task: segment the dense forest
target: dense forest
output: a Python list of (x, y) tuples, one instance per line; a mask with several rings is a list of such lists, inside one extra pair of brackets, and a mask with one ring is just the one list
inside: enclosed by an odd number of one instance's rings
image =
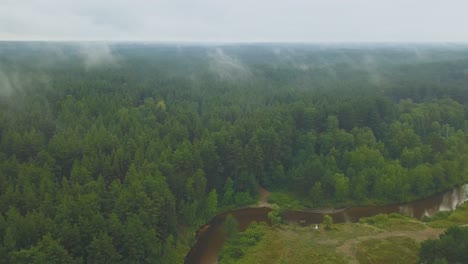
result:
[(2, 42), (0, 46), (0, 247), (1, 263), (181, 263), (194, 239), (194, 230), (221, 210), (255, 203), (259, 185), (273, 191), (286, 192), (310, 207), (392, 203), (414, 200), (443, 191), (468, 181), (468, 47), (427, 45), (310, 45), (274, 44), (209, 46), (118, 43), (32, 43)]

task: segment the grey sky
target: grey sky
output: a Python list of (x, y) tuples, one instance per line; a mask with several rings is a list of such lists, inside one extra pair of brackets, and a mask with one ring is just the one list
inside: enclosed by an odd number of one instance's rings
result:
[(313, 42), (359, 42), (366, 41), (379, 42), (392, 41), (415, 42), (437, 41), (446, 42), (468, 42), (468, 14), (468, 1), (462, 0), (313, 0), (306, 1), (292, 0), (277, 1), (273, 0), (234, 0), (230, 1), (212, 0), (48, 0), (0, 0), (0, 40), (110, 40), (149, 41), (180, 41), (253, 42), (259, 41), (284, 42), (296, 41)]

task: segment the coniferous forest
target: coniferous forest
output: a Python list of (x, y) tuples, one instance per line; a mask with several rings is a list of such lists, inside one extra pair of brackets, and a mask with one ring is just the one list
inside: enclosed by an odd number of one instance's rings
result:
[(321, 207), (400, 203), (427, 197), (468, 181), (468, 46), (456, 45), (308, 45), (304, 44), (202, 45), (177, 44), (2, 42), (0, 46), (0, 257), (0, 263), (181, 263), (195, 239), (195, 230), (218, 213), (229, 209), (253, 204), (257, 201), (259, 187), (293, 197), (304, 207), (317, 208)]

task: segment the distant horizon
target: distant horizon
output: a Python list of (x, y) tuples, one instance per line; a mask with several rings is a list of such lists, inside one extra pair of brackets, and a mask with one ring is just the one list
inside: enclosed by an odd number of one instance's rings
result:
[(398, 45), (402, 44), (411, 45), (431, 44), (442, 45), (468, 45), (468, 41), (392, 41), (394, 40), (386, 41), (299, 41), (301, 40), (295, 41), (254, 41), (245, 40), (237, 41), (228, 41), (206, 40), (130, 40), (119, 40), (91, 39), (87, 40), (71, 39), (0, 39), (0, 42), (39, 42), (66, 43), (121, 43), (156, 44), (228, 44), (287, 44), (312, 45), (316, 44), (325, 45), (357, 45), (364, 44), (387, 45)]

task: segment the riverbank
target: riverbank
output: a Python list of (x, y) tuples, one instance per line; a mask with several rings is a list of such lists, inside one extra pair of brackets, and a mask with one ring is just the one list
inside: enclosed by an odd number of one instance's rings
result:
[[(329, 202), (329, 203), (314, 204), (310, 201), (297, 196), (287, 191), (275, 190), (270, 190), (268, 191), (264, 189), (268, 194), (268, 204), (275, 204), (284, 209), (299, 211), (322, 213), (331, 213), (344, 210), (348, 208), (361, 207), (371, 207), (382, 206), (401, 205), (425, 200), (429, 197), (413, 197), (406, 201), (401, 201), (393, 202), (378, 200), (369, 200), (353, 201), (351, 200), (346, 202), (336, 203)], [(452, 188), (434, 194), (431, 196), (438, 196), (456, 188), (465, 188), (468, 193), (468, 183), (463, 184), (457, 185)], [(263, 187), (261, 188), (259, 192), (261, 196)]]
[[(243, 250), (239, 259), (222, 259), (220, 263), (237, 263), (241, 264), (266, 263), (290, 264), (297, 263), (401, 263), (417, 263), (418, 258), (419, 244), (426, 239), (436, 239), (446, 228), (435, 228), (430, 226), (442, 219), (427, 223), (419, 221), (413, 218), (406, 217), (396, 214), (390, 215), (379, 215), (368, 218), (364, 218), (358, 223), (346, 223), (333, 225), (333, 229), (329, 231), (322, 228), (316, 230), (314, 225), (304, 227), (293, 224), (285, 224), (277, 228), (262, 226), (263, 235), (260, 241), (252, 247), (248, 247)], [(468, 204), (461, 207), (444, 218), (447, 224), (466, 225), (468, 221)]]
[[(262, 187), (259, 187), (259, 201), (254, 205), (249, 207), (263, 207), (272, 208), (273, 204), (277, 204), (281, 208), (283, 209), (299, 211), (315, 213), (326, 214), (338, 212), (345, 210), (347, 208), (308, 208), (303, 206), (299, 206), (297, 201), (295, 206), (292, 206), (290, 201), (289, 203), (284, 200), (279, 201), (277, 197), (283, 193), (275, 192), (271, 192), (266, 189)], [(272, 195), (277, 198), (272, 198)]]
[(377, 263), (417, 263), (420, 243), (427, 239), (435, 239), (447, 228), (438, 228), (442, 223), (446, 227), (453, 225), (459, 225), (463, 226), (468, 224), (468, 204), (465, 203), (453, 211), (446, 213), (441, 213), (431, 218), (427, 218), (427, 222), (423, 222), (416, 219), (395, 214), (375, 216), (361, 219), (359, 223), (345, 223), (333, 225), (333, 229), (329, 231), (322, 228), (316, 230), (314, 225), (304, 227), (293, 224), (285, 224), (275, 228), (267, 226), (262, 226), (263, 235), (260, 241), (253, 246), (244, 248), (239, 259), (222, 259), (220, 264), (233, 262), (242, 264), (259, 263), (276, 263), (280, 264), (295, 263), (362, 263), (366, 264)]
[[(336, 210), (330, 213), (326, 212), (318, 212), (291, 210), (284, 210), (282, 214), (284, 221), (292, 225), (299, 225), (303, 226), (312, 225), (322, 222), (325, 214), (332, 216), (335, 223), (357, 223), (361, 218), (374, 216), (380, 214), (387, 214), (398, 213), (420, 219), (424, 216), (431, 216), (437, 214), (438, 212), (453, 209), (466, 200), (466, 186), (461, 186), (443, 194), (438, 195), (422, 200), (406, 204), (383, 206), (375, 206), (347, 208), (342, 210)], [(218, 215), (211, 220), (208, 227), (204, 233), (199, 236), (195, 245), (193, 246), (185, 259), (185, 264), (216, 263), (219, 252), (224, 242), (225, 237), (222, 228), (222, 224), (226, 216), (230, 214), (238, 221), (241, 232), (252, 222), (268, 222), (268, 214), (272, 208), (264, 207), (259, 207), (257, 202), (257, 205), (228, 211)], [(432, 228), (431, 224), (427, 224)], [(464, 216), (460, 217), (455, 218), (463, 218)]]

